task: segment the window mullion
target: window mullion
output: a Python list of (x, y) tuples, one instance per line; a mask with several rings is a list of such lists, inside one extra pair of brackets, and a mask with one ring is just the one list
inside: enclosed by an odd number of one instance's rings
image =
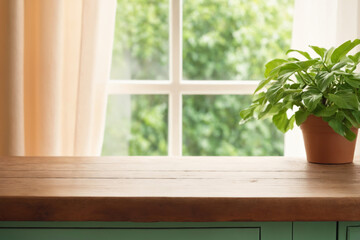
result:
[(185, 95), (192, 94), (201, 94), (205, 95), (216, 94), (235, 94), (241, 95), (252, 94), (258, 85), (259, 81), (247, 80), (238, 81), (230, 80), (224, 80), (220, 81), (212, 80), (192, 80), (180, 81), (180, 85), (169, 81), (147, 80), (109, 80), (108, 94), (169, 94), (171, 93), (180, 95), (181, 94)]
[(182, 156), (182, 94), (179, 87), (182, 76), (182, 0), (170, 0), (170, 42), (169, 40), (170, 46), (170, 80), (171, 84), (169, 98), (169, 118), (168, 152), (169, 156)]
[(208, 95), (215, 94), (220, 95), (224, 94), (241, 95), (250, 95), (254, 92), (258, 85), (259, 81), (216, 81), (212, 80), (210, 81), (206, 81), (200, 80), (202, 81), (183, 81), (180, 87), (180, 91), (185, 95)]

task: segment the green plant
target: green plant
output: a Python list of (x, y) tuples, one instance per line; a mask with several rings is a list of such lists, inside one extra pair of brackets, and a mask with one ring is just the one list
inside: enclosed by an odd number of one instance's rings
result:
[[(240, 112), (241, 120), (241, 124), (252, 118), (258, 119), (271, 118), (276, 127), (281, 131), (285, 132), (293, 128), (295, 121), (298, 126), (305, 121), (310, 114), (320, 117), (325, 121), (339, 134), (349, 140), (353, 140), (357, 137), (349, 128), (360, 126), (360, 74), (354, 72), (360, 61), (360, 51), (353, 55), (348, 54), (353, 48), (360, 44), (360, 38), (353, 41), (348, 41), (335, 48), (327, 49), (315, 46), (310, 46), (319, 57), (312, 58), (308, 52), (290, 49), (287, 53), (296, 52), (307, 60), (302, 60), (292, 57), (285, 59), (275, 59), (269, 62), (265, 66), (265, 79), (260, 82), (254, 93), (252, 104), (247, 108)], [(264, 87), (266, 90), (260, 92)]]

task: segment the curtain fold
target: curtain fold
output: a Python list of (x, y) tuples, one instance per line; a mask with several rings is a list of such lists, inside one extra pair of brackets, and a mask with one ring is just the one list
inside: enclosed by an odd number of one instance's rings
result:
[[(328, 48), (332, 46), (336, 46), (348, 40), (352, 40), (360, 37), (360, 0), (295, 0), (294, 18), (293, 23), (292, 41), (291, 48), (307, 51), (312, 54), (312, 50), (309, 50), (308, 46), (311, 45), (319, 46)], [(305, 156), (305, 149), (300, 128), (296, 126), (293, 130), (285, 134), (285, 148), (284, 155), (289, 156), (301, 157)], [(358, 139), (355, 155), (360, 155), (360, 139)], [(358, 47), (355, 51), (359, 51)]]
[(99, 155), (101, 150), (106, 104), (106, 82), (109, 77), (114, 26), (116, 5), (116, 0), (0, 0), (0, 151), (0, 155), (5, 156), (15, 155), (20, 156), (78, 156)]

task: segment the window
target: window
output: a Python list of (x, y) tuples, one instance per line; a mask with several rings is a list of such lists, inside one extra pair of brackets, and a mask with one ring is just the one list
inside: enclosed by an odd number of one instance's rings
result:
[(263, 67), (267, 60), (277, 57), (282, 57), (283, 52), (290, 47), (292, 23), (293, 0), (258, 0), (254, 1), (242, 0), (136, 0), (132, 1), (118, 0), (118, 4), (113, 55), (103, 150), (103, 155), (166, 155), (175, 156), (198, 155), (223, 156), (228, 155), (244, 156), (259, 155), (283, 155), (284, 136), (268, 121), (253, 121), (242, 126), (238, 126), (240, 110), (250, 103), (251, 94), (262, 77)]

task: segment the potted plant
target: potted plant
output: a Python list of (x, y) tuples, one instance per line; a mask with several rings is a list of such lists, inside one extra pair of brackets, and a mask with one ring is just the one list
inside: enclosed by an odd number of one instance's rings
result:
[(356, 68), (360, 61), (360, 52), (350, 56), (349, 52), (360, 43), (360, 38), (353, 41), (348, 41), (335, 48), (327, 49), (315, 46), (309, 46), (317, 57), (313, 57), (307, 52), (290, 49), (286, 54), (294, 52), (303, 58), (302, 60), (293, 57), (272, 60), (265, 65), (265, 79), (260, 82), (254, 93), (252, 103), (249, 107), (240, 112), (241, 120), (240, 125), (252, 118), (259, 119), (271, 118), (276, 127), (284, 133), (293, 128), (294, 122), (301, 127), (303, 133), (307, 157), (307, 161), (315, 163), (335, 164), (348, 163), (353, 161), (357, 133), (357, 129), (360, 125), (360, 74), (355, 72)]

